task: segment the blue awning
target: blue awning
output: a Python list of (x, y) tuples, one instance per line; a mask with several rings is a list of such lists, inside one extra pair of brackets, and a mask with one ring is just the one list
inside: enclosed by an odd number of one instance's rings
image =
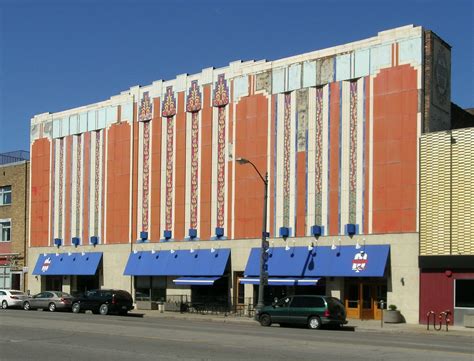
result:
[[(268, 272), (269, 276), (280, 277), (303, 277), (305, 265), (308, 258), (308, 251), (307, 247), (272, 247), (267, 250), (266, 254), (268, 258), (267, 265), (268, 263)], [(260, 260), (261, 248), (252, 248), (244, 274), (247, 276), (258, 276), (260, 273)]]
[(87, 252), (79, 253), (58, 253), (42, 254), (39, 256), (32, 274), (35, 275), (94, 275), (102, 257), (102, 252)]
[[(272, 278), (277, 277), (298, 278), (302, 279), (306, 278), (325, 277), (383, 277), (390, 249), (390, 245), (366, 245), (357, 250), (355, 246), (339, 246), (335, 247), (325, 246), (317, 246), (310, 250), (306, 247), (285, 247), (271, 248), (266, 252), (268, 259), (268, 275)], [(258, 278), (260, 271), (260, 248), (252, 248), (244, 274), (247, 277), (254, 278)]]
[[(319, 278), (300, 278), (302, 279), (294, 278), (268, 278), (268, 285), (275, 286), (314, 286), (318, 284)], [(253, 277), (246, 277), (240, 280), (240, 284), (246, 284), (259, 285), (260, 283), (259, 278)]]
[(202, 286), (209, 286), (213, 285), (215, 281), (221, 278), (222, 277), (181, 277), (172, 281), (177, 285), (183, 285)]
[(357, 249), (353, 246), (339, 246), (334, 249), (330, 247), (315, 247), (309, 254), (309, 258), (304, 272), (305, 276), (350, 277), (383, 277), (384, 275), (390, 248), (390, 245), (367, 245)]
[(163, 250), (155, 252), (149, 251), (132, 252), (129, 257), (127, 264), (124, 271), (124, 275), (139, 276), (187, 276), (200, 277), (223, 276), (230, 254), (230, 249), (198, 249), (196, 250), (176, 250), (178, 251)]

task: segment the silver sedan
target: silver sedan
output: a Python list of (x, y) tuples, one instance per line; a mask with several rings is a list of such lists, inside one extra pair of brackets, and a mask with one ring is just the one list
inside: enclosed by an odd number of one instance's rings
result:
[(11, 307), (22, 307), (24, 300), (28, 297), (24, 292), (17, 290), (12, 290), (0, 289), (0, 304), (2, 309), (5, 309)]
[(71, 310), (72, 301), (73, 297), (65, 292), (57, 291), (44, 291), (26, 299), (23, 303), (23, 310), (40, 309), (48, 310), (52, 312), (60, 309), (65, 310)]

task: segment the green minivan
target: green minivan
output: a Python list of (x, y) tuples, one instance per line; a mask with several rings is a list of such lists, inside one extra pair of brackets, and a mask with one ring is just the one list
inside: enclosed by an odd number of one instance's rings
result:
[(346, 316), (346, 311), (344, 306), (339, 299), (332, 297), (312, 295), (295, 295), (282, 298), (270, 306), (266, 306), (255, 316), (262, 326), (269, 326), (273, 323), (281, 324), (280, 326), (287, 324), (295, 324), (306, 325), (311, 329), (319, 329), (324, 325), (333, 325), (339, 327), (347, 323)]

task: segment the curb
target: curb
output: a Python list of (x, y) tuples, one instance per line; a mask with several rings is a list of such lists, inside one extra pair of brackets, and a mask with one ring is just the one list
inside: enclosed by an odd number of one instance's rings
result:
[[(191, 316), (180, 314), (175, 315), (171, 314), (158, 314), (142, 312), (129, 312), (133, 315), (143, 315), (143, 317), (158, 319), (160, 318), (170, 320), (174, 319), (192, 321), (203, 322), (234, 323), (245, 324), (255, 326), (259, 326), (258, 322), (254, 321), (253, 318), (238, 317), (211, 317), (203, 315)], [(456, 329), (448, 331), (428, 331), (424, 328), (416, 328), (412, 327), (396, 328), (386, 327), (388, 328), (374, 327), (368, 327), (364, 325), (350, 324), (350, 323), (344, 326), (347, 327), (354, 328), (354, 332), (380, 332), (395, 333), (402, 334), (400, 333), (422, 334), (463, 336), (467, 337), (469, 336), (474, 337), (474, 333), (470, 330), (460, 330)]]

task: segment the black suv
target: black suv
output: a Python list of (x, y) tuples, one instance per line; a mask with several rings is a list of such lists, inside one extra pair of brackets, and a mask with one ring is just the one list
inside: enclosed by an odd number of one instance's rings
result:
[(290, 324), (301, 324), (313, 329), (318, 329), (325, 325), (341, 326), (347, 323), (346, 316), (346, 311), (341, 301), (333, 297), (310, 295), (296, 295), (283, 298), (269, 306), (265, 306), (256, 316), (257, 320), (264, 326), (269, 326), (273, 323), (277, 323), (281, 325)]
[(88, 291), (74, 298), (72, 302), (72, 312), (76, 313), (83, 312), (90, 309), (94, 313), (99, 313), (102, 315), (106, 315), (110, 313), (117, 313), (122, 315), (126, 315), (128, 311), (134, 309), (132, 296), (128, 292), (123, 290), (102, 289)]

